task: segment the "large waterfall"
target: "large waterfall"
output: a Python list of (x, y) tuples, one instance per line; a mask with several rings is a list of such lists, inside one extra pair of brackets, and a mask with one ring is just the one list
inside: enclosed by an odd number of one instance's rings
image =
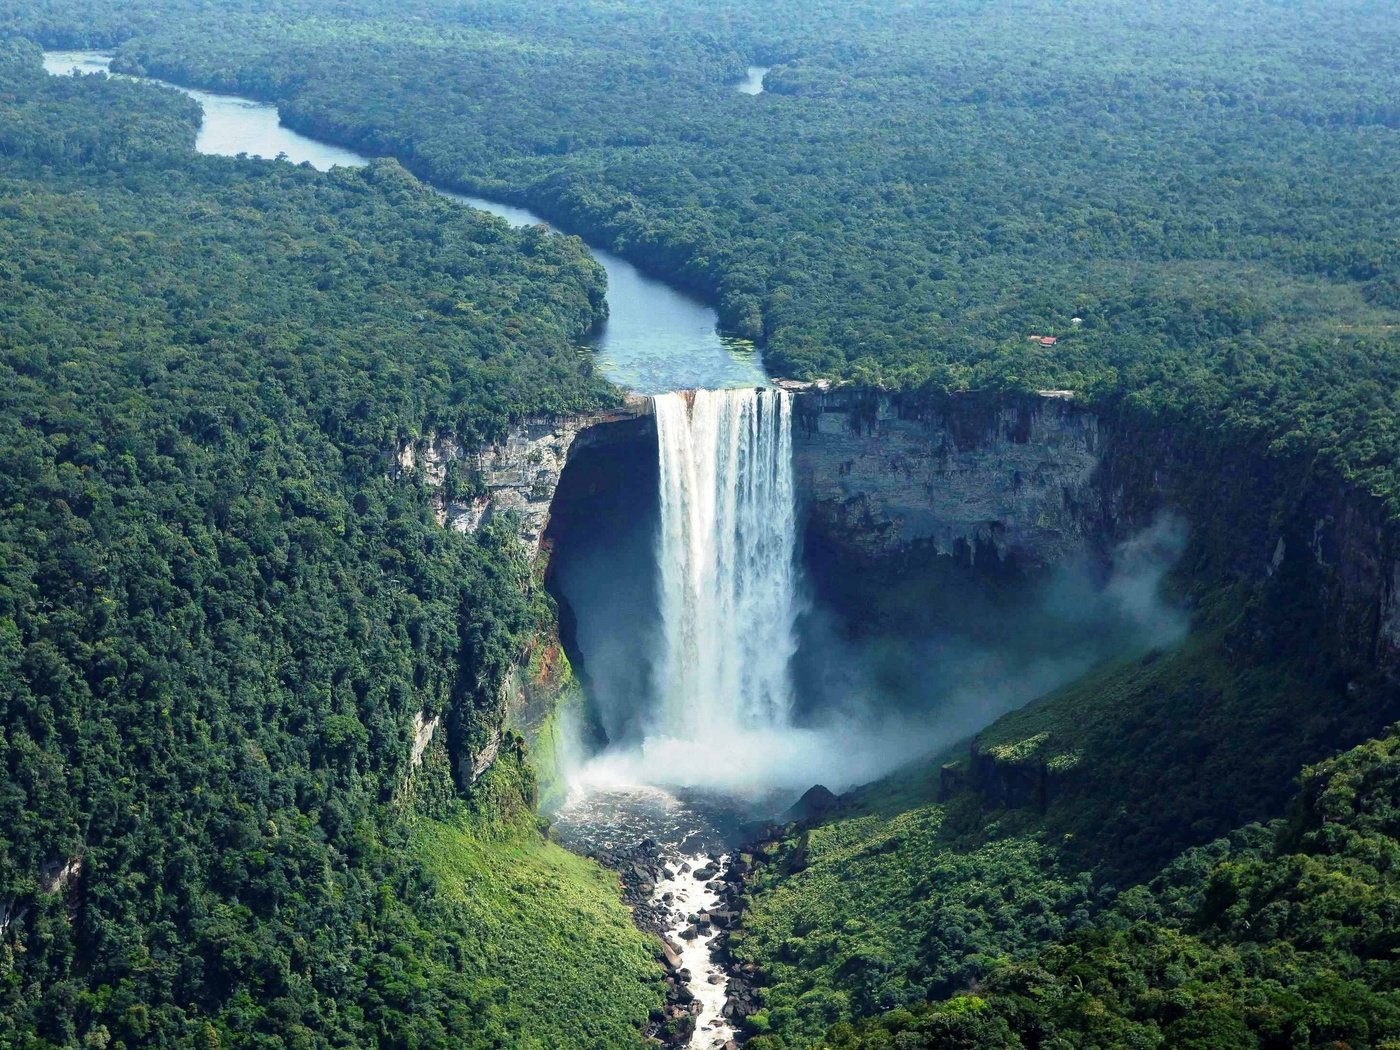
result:
[(778, 727), (786, 723), (792, 702), (790, 662), (794, 651), (797, 602), (790, 396), (779, 390), (736, 389), (670, 393), (653, 398), (659, 441), (660, 527), (657, 552), (662, 619), (657, 688), (659, 703), (651, 733), (674, 739), (694, 739), (697, 734)]

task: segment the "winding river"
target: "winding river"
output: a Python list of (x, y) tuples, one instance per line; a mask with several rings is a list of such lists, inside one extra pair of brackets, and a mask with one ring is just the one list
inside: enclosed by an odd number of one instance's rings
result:
[[(601, 371), (616, 385), (644, 395), (696, 388), (716, 389), (768, 385), (760, 353), (751, 343), (719, 335), (716, 312), (704, 303), (640, 272), (634, 265), (592, 243), (589, 250), (607, 272), (609, 319), (591, 339)], [(275, 105), (149, 80), (177, 89), (199, 101), (205, 113), (196, 141), (197, 152), (224, 156), (283, 157), (291, 163), (307, 163), (323, 172), (335, 166), (364, 166), (370, 162), (366, 156), (303, 136), (281, 125)], [(108, 72), (111, 54), (91, 51), (49, 51), (44, 53), (44, 68), (53, 75)], [(433, 187), (442, 196), (500, 217), (513, 225), (547, 224), (543, 218), (523, 208)]]

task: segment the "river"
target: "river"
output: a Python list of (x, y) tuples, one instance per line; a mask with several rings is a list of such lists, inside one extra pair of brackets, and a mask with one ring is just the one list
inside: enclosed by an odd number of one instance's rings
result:
[[(769, 384), (759, 351), (750, 342), (720, 336), (716, 312), (703, 302), (639, 271), (633, 264), (591, 243), (590, 251), (607, 272), (609, 318), (591, 338), (601, 372), (621, 388), (647, 395), (683, 389), (722, 389)], [(281, 125), (275, 105), (168, 84), (201, 102), (205, 114), (196, 141), (197, 152), (214, 155), (283, 158), (293, 163), (307, 163), (323, 172), (335, 166), (365, 166), (369, 157), (307, 137)], [(54, 75), (107, 72), (112, 55), (93, 51), (49, 51), (44, 54), (44, 69)], [(433, 186), (442, 196), (500, 217), (513, 225), (550, 224), (530, 210)]]
[[(723, 1014), (732, 988), (723, 952), (713, 952), (724, 940), (722, 925), (695, 920), (725, 906), (723, 874), (731, 852), (743, 838), (744, 819), (764, 815), (760, 812), (739, 813), (733, 800), (717, 796), (683, 795), (645, 784), (611, 782), (576, 789), (553, 820), (558, 840), (577, 852), (600, 856), (629, 873), (651, 855), (645, 905), (655, 919), (650, 926), (665, 940), (670, 967), (694, 998), (690, 1011), (696, 1023), (691, 1048), (723, 1047), (736, 1036), (736, 1028)], [(715, 312), (704, 303), (640, 272), (635, 266), (594, 244), (588, 247), (607, 272), (609, 318), (591, 340), (601, 370), (615, 385), (652, 396), (683, 389), (731, 389), (769, 385), (759, 352), (749, 343), (720, 336)], [(203, 154), (256, 157), (308, 164), (319, 170), (368, 165), (369, 157), (303, 136), (281, 125), (276, 106), (138, 77), (179, 90), (199, 101), (204, 113), (194, 148)], [(111, 54), (90, 51), (48, 51), (43, 66), (52, 75), (108, 73)], [(515, 226), (545, 223), (525, 208), (432, 187), (446, 198), (497, 216)], [(762, 71), (755, 82), (762, 91)]]

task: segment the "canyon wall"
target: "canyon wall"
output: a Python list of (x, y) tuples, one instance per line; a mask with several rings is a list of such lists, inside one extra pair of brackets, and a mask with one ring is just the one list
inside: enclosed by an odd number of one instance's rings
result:
[(1055, 564), (1096, 536), (1103, 515), (1102, 496), (1094, 483), (1105, 449), (1098, 418), (1062, 396), (994, 401), (977, 398), (939, 399), (838, 390), (797, 394), (794, 439), (795, 478), (810, 524), (856, 560), (895, 556), (914, 547), (930, 547), (937, 553), (968, 559), (985, 550), (1032, 568)]
[(518, 536), (532, 555), (538, 553), (560, 478), (572, 452), (594, 443), (627, 439), (650, 425), (651, 401), (639, 395), (629, 395), (620, 408), (606, 412), (549, 419), (525, 419), (514, 424), (504, 439), (481, 448), (467, 448), (456, 435), (436, 433), (402, 443), (394, 450), (391, 474), (401, 478), (418, 472), (432, 491), (438, 524), (465, 533), (474, 532), (489, 520), (508, 514), (516, 519)]
[(1032, 572), (1079, 553), (1102, 557), (1116, 544), (1169, 511), (1188, 522), (1192, 537), (1183, 567), (1201, 585), (1237, 582), (1256, 592), (1264, 606), (1252, 628), (1263, 635), (1278, 627), (1278, 608), (1313, 620), (1317, 644), (1332, 649), (1347, 674), (1394, 676), (1400, 669), (1400, 566), (1396, 528), (1378, 501), (1307, 461), (1280, 458), (1265, 447), (1204, 432), (1194, 423), (1169, 424), (1117, 406), (1087, 409), (1065, 392), (995, 395), (891, 394), (853, 388), (802, 391), (795, 395), (794, 473), (809, 532), (855, 566), (932, 552), (969, 562), (989, 558)]
[[(1400, 569), (1396, 528), (1378, 501), (1304, 460), (1282, 459), (1261, 444), (1223, 439), (1192, 422), (1167, 423), (1118, 405), (1085, 407), (1064, 392), (994, 395), (892, 394), (855, 388), (801, 391), (794, 394), (794, 475), (807, 535), (855, 572), (866, 566), (917, 565), (930, 556), (946, 556), (973, 567), (1032, 573), (1076, 556), (1107, 559), (1114, 546), (1168, 511), (1188, 522), (1192, 536), (1182, 564), (1190, 595), (1224, 584), (1238, 584), (1246, 615), (1235, 633), (1257, 652), (1303, 639), (1358, 689), (1390, 688), (1400, 675)], [(440, 523), (467, 533), (502, 515), (512, 514), (527, 551), (539, 554), (564, 468), (580, 450), (608, 442), (655, 443), (649, 401), (637, 397), (612, 413), (518, 424), (504, 440), (480, 451), (466, 450), (451, 435), (433, 435), (394, 450), (391, 470), (402, 477), (417, 472), (432, 489)], [(525, 665), (502, 688), (503, 727), (521, 718)], [(498, 736), (458, 760), (468, 783), (501, 744)], [(603, 527), (576, 514), (568, 528)]]

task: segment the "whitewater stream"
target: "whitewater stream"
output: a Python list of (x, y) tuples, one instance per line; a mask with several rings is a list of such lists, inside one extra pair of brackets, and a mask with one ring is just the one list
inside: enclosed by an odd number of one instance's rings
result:
[[(761, 766), (776, 753), (792, 704), (790, 669), (798, 610), (790, 396), (769, 386), (759, 354), (749, 345), (717, 335), (714, 310), (641, 272), (613, 254), (589, 245), (607, 272), (610, 316), (591, 342), (602, 372), (615, 384), (653, 397), (659, 444), (660, 526), (656, 544), (662, 638), (654, 716), (640, 745), (605, 754), (577, 771), (568, 803), (552, 818), (557, 839), (576, 852), (597, 856), (622, 872), (624, 884), (644, 895), (638, 923), (662, 936), (671, 970), (694, 997), (686, 1006), (696, 1021), (691, 1047), (721, 1047), (738, 1034), (730, 1016), (752, 1006), (734, 995), (721, 944), (730, 915), (726, 863), (752, 823), (775, 814), (796, 796), (765, 793)], [(365, 156), (302, 136), (281, 125), (275, 106), (167, 84), (197, 99), (205, 110), (195, 149), (208, 154), (282, 159), (323, 169), (368, 164)], [(45, 52), (44, 67), (53, 75), (106, 72), (112, 57), (102, 52)], [(446, 197), (520, 225), (544, 222), (524, 208), (436, 189)], [(739, 91), (761, 92), (763, 69), (754, 68)]]
[[(686, 984), (694, 998), (691, 1008), (696, 1027), (689, 1046), (710, 1050), (724, 1045), (738, 1035), (734, 1023), (723, 1014), (729, 992), (729, 970), (714, 951), (721, 936), (727, 911), (722, 874), (734, 848), (743, 841), (756, 812), (731, 797), (636, 785), (585, 784), (576, 789), (555, 817), (556, 838), (574, 851), (601, 857), (616, 868), (632, 869), (653, 888), (650, 895), (657, 921), (649, 925), (662, 936), (675, 969), (691, 975)], [(647, 864), (649, 853), (663, 858), (659, 864)], [(714, 916), (716, 921), (696, 924), (700, 916)], [(654, 842), (655, 851), (642, 846)]]

